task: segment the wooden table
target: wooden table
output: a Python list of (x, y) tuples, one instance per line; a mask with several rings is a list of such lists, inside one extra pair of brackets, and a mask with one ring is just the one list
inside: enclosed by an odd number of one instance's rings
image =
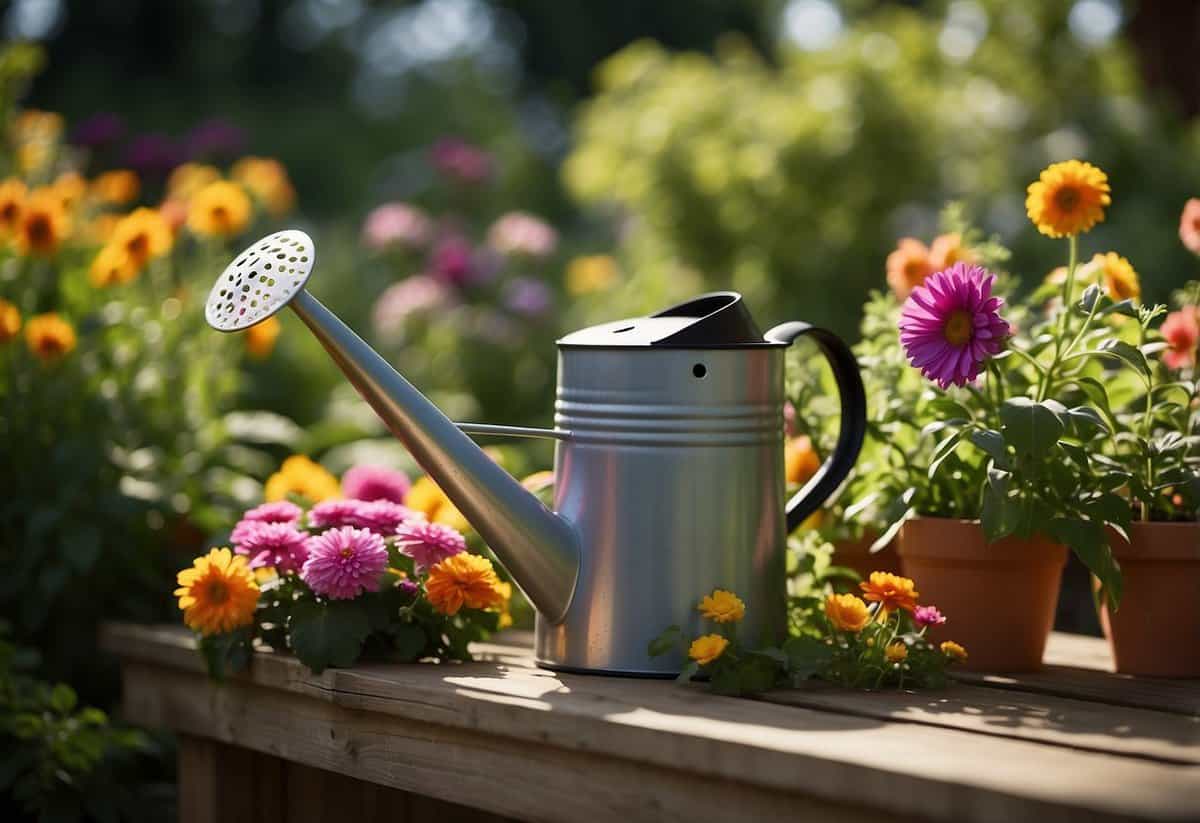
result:
[(1043, 673), (1019, 676), (960, 675), (962, 682), (937, 693), (851, 693), (824, 686), (771, 694), (760, 700), (725, 698), (662, 681), (556, 674), (532, 666), (528, 635), (516, 633), (476, 648), (480, 661), (469, 664), (368, 665), (314, 675), (288, 655), (258, 653), (249, 673), (218, 687), (207, 680), (190, 635), (178, 628), (111, 625), (104, 628), (104, 647), (123, 660), (125, 719), (180, 733), (180, 816), (183, 821), (336, 820), (486, 821), (513, 818), (552, 821), (882, 820), (1023, 821), (1200, 820), (1200, 682), (1138, 679), (1112, 674), (1102, 640), (1055, 634)]

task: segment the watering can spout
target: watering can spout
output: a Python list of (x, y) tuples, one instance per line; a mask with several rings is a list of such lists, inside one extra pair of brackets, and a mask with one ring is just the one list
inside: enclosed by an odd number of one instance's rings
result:
[[(556, 624), (564, 617), (573, 596), (580, 565), (580, 545), (575, 526), (547, 508), (482, 451), (474, 442), (346, 325), (304, 289), (315, 265), (315, 248), (310, 236), (291, 228), (260, 239), (228, 265), (211, 290), (204, 310), (208, 324), (224, 332), (244, 330), (291, 305), (368, 403), (477, 530), (542, 615)], [(536, 430), (520, 429), (505, 433), (530, 434)], [(562, 432), (537, 432), (542, 435), (562, 436)], [(478, 431), (502, 427), (474, 427)]]
[(363, 340), (307, 291), (301, 289), (292, 299), (290, 305), (377, 414), (476, 529), (541, 614), (556, 623), (565, 615), (573, 594), (579, 567), (579, 538), (573, 525), (547, 508), (533, 494), (526, 490)]

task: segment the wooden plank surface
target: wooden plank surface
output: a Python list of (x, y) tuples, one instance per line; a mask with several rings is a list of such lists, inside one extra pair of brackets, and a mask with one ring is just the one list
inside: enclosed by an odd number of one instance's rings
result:
[[(1138, 717), (1129, 743), (1105, 751), (1091, 732), (1052, 727), (1078, 723), (1069, 704), (1048, 709), (1020, 733), (991, 734), (980, 728), (871, 715), (861, 702), (882, 695), (844, 694), (849, 703), (798, 706), (722, 698), (667, 682), (557, 674), (533, 668), (528, 649), (501, 644), (481, 644), (482, 662), (458, 665), (362, 666), (315, 676), (288, 655), (259, 654), (249, 675), (219, 689), (207, 683), (189, 637), (182, 631), (113, 626), (105, 631), (105, 645), (126, 660), (126, 713), (135, 722), (164, 725), (386, 785), (478, 806), (499, 790), (515, 798), (493, 810), (513, 816), (569, 820), (593, 820), (597, 809), (632, 819), (685, 819), (722, 809), (780, 819), (820, 816), (850, 800), (859, 805), (837, 810), (866, 819), (874, 808), (892, 816), (949, 820), (1193, 819), (1200, 806), (1200, 767), (1175, 764), (1195, 762), (1195, 747), (1179, 729), (1167, 732), (1157, 719)], [(450, 777), (427, 764), (452, 760)], [(889, 706), (887, 712), (916, 712), (913, 706)], [(536, 809), (553, 809), (553, 816), (537, 817)], [(968, 713), (962, 703), (947, 714)]]

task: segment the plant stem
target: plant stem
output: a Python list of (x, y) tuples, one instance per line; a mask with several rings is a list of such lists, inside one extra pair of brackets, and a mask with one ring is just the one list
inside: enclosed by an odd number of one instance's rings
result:
[(1039, 403), (1045, 400), (1051, 385), (1053, 375), (1060, 363), (1064, 352), (1062, 346), (1062, 342), (1069, 330), (1069, 320), (1072, 296), (1078, 260), (1078, 244), (1076, 235), (1070, 235), (1069, 240), (1069, 258), (1067, 275), (1062, 295), (1061, 313), (1059, 319), (1059, 329), (1055, 339), (1055, 350), (1053, 359), (1039, 383), (1037, 399)]

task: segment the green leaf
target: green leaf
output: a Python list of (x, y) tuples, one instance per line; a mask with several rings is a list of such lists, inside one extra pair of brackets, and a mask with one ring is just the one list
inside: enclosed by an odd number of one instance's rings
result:
[(999, 411), (1004, 427), (1004, 440), (1021, 455), (1037, 455), (1049, 449), (1064, 432), (1065, 427), (1061, 405), (1050, 401), (1039, 403), (1023, 396), (1006, 400)]
[(426, 633), (420, 625), (413, 623), (401, 623), (391, 628), (392, 641), (395, 658), (403, 662), (412, 662), (417, 660), (426, 647), (427, 641)]
[(952, 455), (958, 445), (967, 433), (966, 429), (960, 429), (949, 435), (940, 442), (935, 450), (928, 469), (928, 477), (933, 478), (939, 468), (946, 459)]
[(1137, 308), (1132, 299), (1124, 299), (1113, 304), (1101, 310), (1101, 314), (1119, 314), (1131, 317), (1137, 317), (1138, 313)]
[(804, 636), (791, 638), (783, 645), (783, 651), (787, 658), (787, 668), (794, 682), (807, 679), (821, 672), (832, 660), (834, 652), (833, 647), (814, 637)]
[(1116, 609), (1119, 604), (1121, 593), (1121, 576), (1119, 568), (1108, 544), (1103, 525), (1100, 521), (1057, 517), (1051, 519), (1046, 525), (1049, 535), (1071, 549), (1081, 561), (1101, 582), (1110, 607)]
[(927, 403), (927, 409), (942, 419), (957, 419), (967, 421), (973, 419), (973, 414), (966, 406), (947, 396), (939, 396)]
[(77, 700), (75, 691), (69, 686), (60, 682), (54, 686), (50, 694), (49, 705), (55, 711), (61, 714), (68, 714), (75, 708)]
[(695, 677), (699, 670), (699, 664), (695, 661), (689, 661), (680, 672), (676, 679), (676, 683), (688, 683)]
[(302, 600), (293, 607), (289, 628), (291, 646), (298, 659), (318, 675), (328, 666), (350, 667), (357, 659), (364, 641), (370, 631), (370, 622), (365, 609), (353, 601), (332, 601), (325, 604)]
[(1103, 298), (1103, 293), (1098, 285), (1092, 284), (1086, 288), (1076, 306), (1077, 312), (1084, 316), (1090, 315), (1096, 306), (1097, 302)]
[(972, 430), (969, 436), (970, 442), (990, 456), (997, 467), (1006, 470), (1010, 468), (1009, 457), (1004, 439), (1000, 432), (988, 429), (986, 430)]
[(1101, 410), (1111, 420), (1112, 416), (1107, 388), (1095, 378), (1089, 377), (1081, 377), (1074, 380), (1075, 384), (1086, 394), (1090, 402)]
[(1145, 377), (1150, 377), (1150, 368), (1143, 353), (1137, 347), (1118, 339), (1110, 339), (1103, 342), (1098, 348), (1098, 352), (1120, 359), (1132, 367)]
[(1089, 406), (1081, 405), (1072, 408), (1067, 411), (1068, 418), (1075, 429), (1082, 437), (1089, 437), (1098, 430), (1110, 431), (1109, 425), (1100, 412)]
[(647, 651), (648, 656), (653, 657), (658, 657), (671, 651), (675, 648), (679, 641), (681, 633), (681, 628), (677, 625), (672, 625), (665, 630), (656, 637), (648, 644)]

